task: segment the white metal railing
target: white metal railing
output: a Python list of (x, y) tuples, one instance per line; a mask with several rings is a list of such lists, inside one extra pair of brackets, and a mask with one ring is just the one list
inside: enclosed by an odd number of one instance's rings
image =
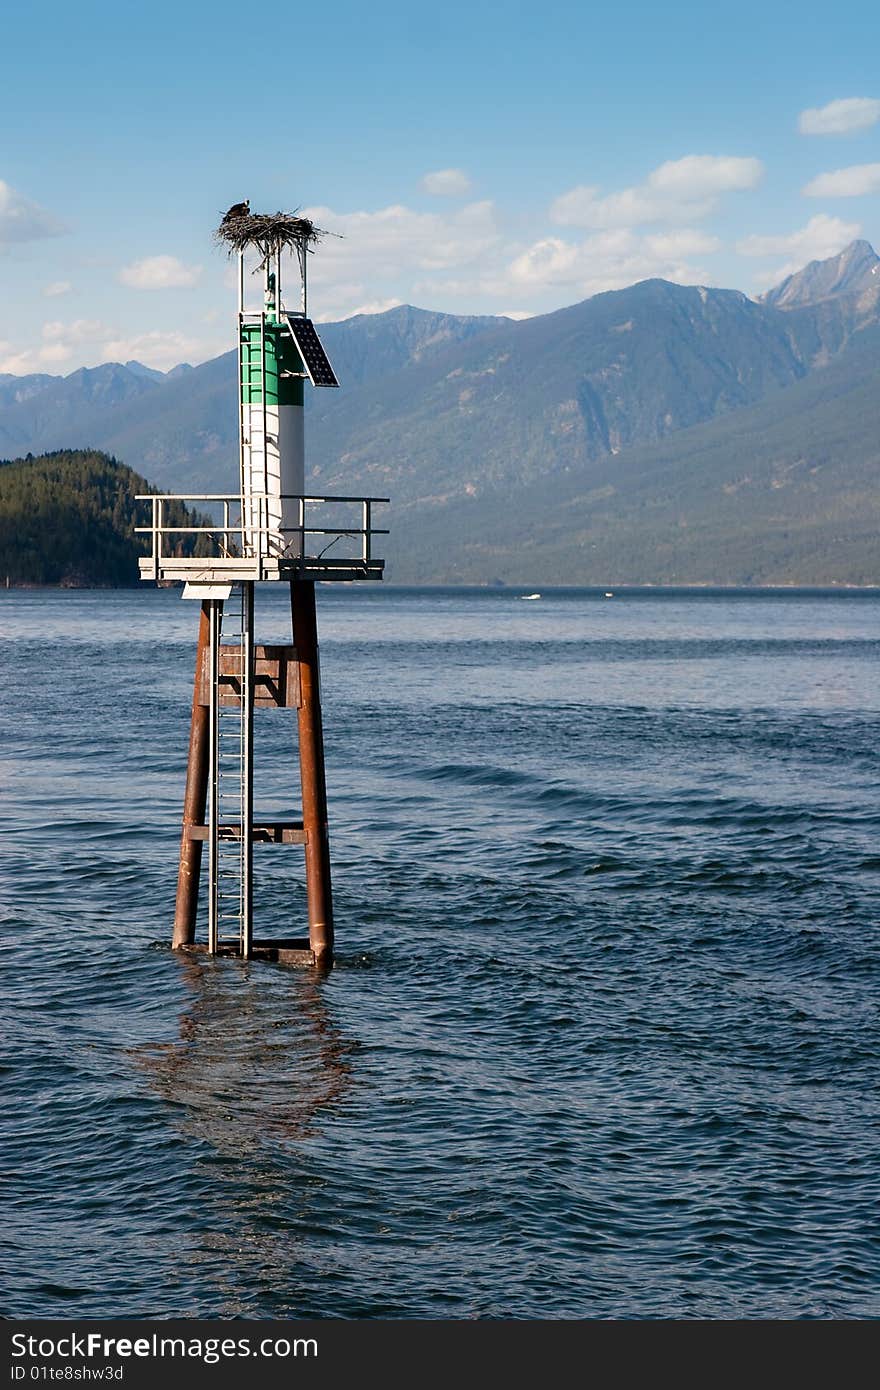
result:
[[(305, 569), (329, 565), (374, 566), (382, 564), (373, 554), (373, 537), (388, 534), (388, 529), (373, 526), (373, 506), (388, 503), (389, 498), (249, 493), (244, 500), (239, 494), (140, 494), (135, 500), (151, 504), (150, 524), (136, 527), (134, 532), (151, 537), (150, 561), (154, 579), (159, 580), (164, 563), (180, 558), (169, 551), (166, 538), (205, 537), (211, 542), (211, 554), (199, 557), (208, 566), (214, 560), (252, 560), (259, 570), (265, 560), (286, 562)], [(203, 511), (208, 507), (219, 514), (218, 519), (209, 518), (199, 525), (168, 525), (166, 507), (172, 503)], [(358, 508), (360, 524), (317, 524), (328, 519), (326, 513), (340, 507)], [(280, 503), (292, 503), (296, 519), (293, 525), (268, 524), (270, 501), (275, 510)], [(356, 540), (355, 553), (329, 552), (346, 538)]]

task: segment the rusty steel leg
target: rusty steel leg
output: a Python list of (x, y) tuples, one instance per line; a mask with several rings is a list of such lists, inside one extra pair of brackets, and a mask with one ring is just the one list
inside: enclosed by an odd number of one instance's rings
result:
[(305, 856), (310, 945), (317, 965), (329, 968), (333, 957), (333, 922), (328, 821), (320, 692), (319, 665), (314, 581), (294, 580), (291, 584), (292, 627), (300, 678), (300, 702), (298, 720), (303, 813), (303, 826), (306, 833)]
[(172, 946), (176, 949), (194, 943), (195, 935), (203, 841), (189, 838), (189, 827), (195, 824), (204, 825), (209, 767), (209, 706), (200, 702), (200, 688), (204, 657), (209, 642), (209, 601), (204, 601), (201, 606), (194, 684), (188, 762), (184, 802), (179, 871)]

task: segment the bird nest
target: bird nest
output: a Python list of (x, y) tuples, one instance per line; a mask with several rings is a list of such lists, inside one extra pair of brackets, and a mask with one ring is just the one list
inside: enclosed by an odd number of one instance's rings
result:
[(279, 248), (290, 248), (301, 252), (320, 239), (324, 233), (308, 218), (280, 211), (272, 214), (259, 214), (253, 213), (225, 217), (214, 234), (218, 244), (225, 245), (230, 255), (244, 250), (248, 247), (255, 247), (264, 259), (273, 251)]

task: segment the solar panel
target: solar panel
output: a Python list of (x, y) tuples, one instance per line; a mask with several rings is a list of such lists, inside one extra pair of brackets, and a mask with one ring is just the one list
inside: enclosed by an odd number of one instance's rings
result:
[(307, 318), (293, 317), (286, 315), (284, 317), (304, 364), (307, 375), (315, 387), (338, 387), (339, 383), (311, 320)]

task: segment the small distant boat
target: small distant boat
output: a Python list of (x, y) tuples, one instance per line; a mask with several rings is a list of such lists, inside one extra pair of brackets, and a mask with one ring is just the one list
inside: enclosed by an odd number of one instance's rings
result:
[(541, 599), (542, 595), (537, 592), (531, 594), (525, 595), (521, 595), (520, 598), (525, 601), (530, 601), (537, 600)]
[(613, 591), (605, 591), (604, 596), (606, 598), (610, 598), (614, 596)]

